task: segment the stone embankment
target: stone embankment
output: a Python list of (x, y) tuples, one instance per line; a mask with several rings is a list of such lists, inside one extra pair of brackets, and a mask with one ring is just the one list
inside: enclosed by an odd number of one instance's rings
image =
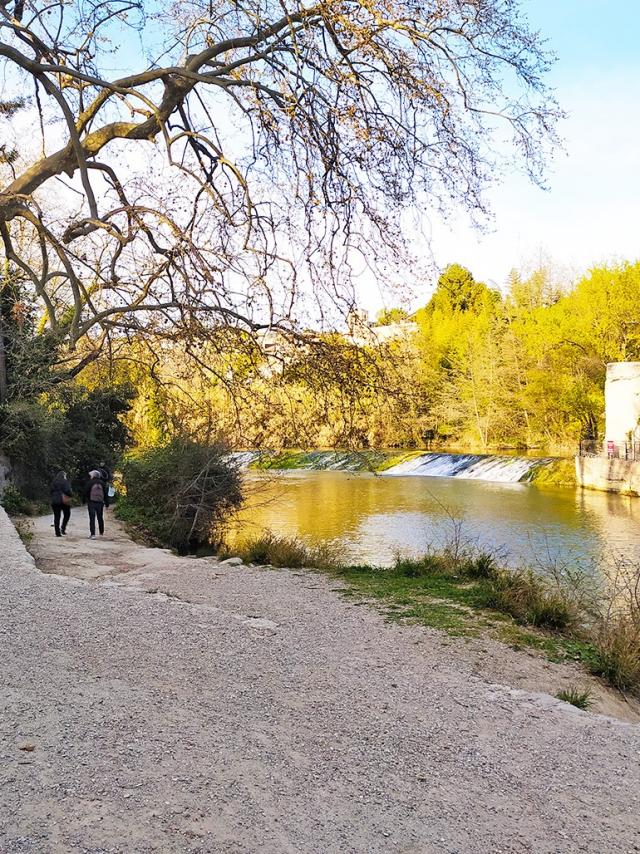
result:
[(327, 578), (312, 573), (264, 570), (182, 558), (133, 544), (109, 518), (105, 540), (87, 541), (84, 515), (75, 510), (67, 538), (55, 540), (47, 520), (36, 521), (32, 546), (40, 570), (35, 565), (0, 509), (0, 683), (0, 852), (51, 852), (383, 852), (627, 852), (640, 850), (640, 727), (581, 711), (527, 688), (536, 667), (547, 681), (565, 679), (570, 673), (487, 642), (453, 642), (433, 630), (387, 625), (375, 611), (342, 598)]
[(633, 496), (640, 496), (640, 461), (629, 461), (621, 459), (610, 459), (606, 457), (589, 457), (577, 456), (575, 460), (577, 481), (580, 486), (594, 490), (612, 492)]

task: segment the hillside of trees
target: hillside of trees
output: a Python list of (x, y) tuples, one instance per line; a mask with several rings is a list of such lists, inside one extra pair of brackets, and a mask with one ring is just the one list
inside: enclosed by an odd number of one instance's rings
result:
[(554, 453), (573, 453), (581, 438), (597, 438), (603, 427), (606, 362), (640, 359), (640, 263), (597, 267), (570, 288), (556, 283), (544, 268), (524, 277), (513, 271), (505, 294), (489, 288), (464, 268), (453, 264), (441, 274), (430, 300), (415, 316), (415, 333), (380, 346), (357, 347), (338, 334), (323, 337), (330, 355), (319, 363), (315, 351), (283, 349), (279, 359), (229, 345), (225, 352), (203, 346), (194, 361), (177, 340), (171, 346), (123, 345), (112, 362), (102, 361), (85, 373), (84, 381), (137, 389), (127, 421), (136, 445), (149, 446), (186, 432), (202, 441), (225, 441), (235, 448), (435, 446), (484, 451), (505, 448), (535, 449)]

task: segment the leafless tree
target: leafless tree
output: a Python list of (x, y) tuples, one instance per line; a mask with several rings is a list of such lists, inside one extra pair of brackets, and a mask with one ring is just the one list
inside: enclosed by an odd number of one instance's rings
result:
[[(497, 167), (498, 138), (507, 131), (533, 179), (539, 181), (559, 111), (543, 80), (551, 60), (538, 34), (530, 31), (516, 0), (159, 0), (0, 0), (0, 44), (5, 104), (24, 98), (34, 132), (7, 142), (0, 206), (0, 235), (8, 263), (26, 277), (42, 305), (47, 327), (63, 341), (72, 369), (77, 372), (113, 338), (179, 328), (196, 337), (229, 326), (249, 337), (274, 326), (295, 333), (294, 315), (302, 316), (312, 296), (317, 314), (350, 306), (352, 265), (362, 263), (383, 274), (401, 265), (406, 248), (400, 213), (418, 202), (439, 209), (458, 204), (473, 213), (484, 212), (483, 189)], [(7, 109), (4, 123), (15, 128), (20, 114)]]

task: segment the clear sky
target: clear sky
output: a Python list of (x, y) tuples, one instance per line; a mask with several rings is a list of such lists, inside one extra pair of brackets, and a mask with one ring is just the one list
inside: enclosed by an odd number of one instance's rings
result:
[[(530, 266), (541, 254), (551, 257), (558, 266), (575, 275), (604, 260), (640, 259), (640, 0), (524, 0), (523, 6), (534, 29), (539, 29), (559, 58), (548, 80), (555, 89), (561, 106), (569, 115), (560, 128), (566, 151), (558, 153), (547, 175), (548, 191), (541, 190), (515, 172), (488, 195), (495, 217), (487, 235), (475, 232), (464, 217), (445, 226), (430, 216), (432, 258), (440, 268), (453, 260), (469, 267), (477, 278), (502, 286), (511, 267)], [(364, 300), (374, 309), (379, 303), (379, 294), (368, 293)]]

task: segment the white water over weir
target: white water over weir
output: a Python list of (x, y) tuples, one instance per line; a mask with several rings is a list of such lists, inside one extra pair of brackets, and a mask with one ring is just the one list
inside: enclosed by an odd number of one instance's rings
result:
[[(554, 464), (555, 458), (535, 458), (511, 456), (427, 452), (423, 453), (407, 452), (405, 459), (401, 453), (381, 450), (353, 451), (332, 451), (322, 450), (285, 452), (259, 451), (253, 450), (230, 453), (230, 457), (240, 468), (259, 467), (272, 469), (325, 470), (352, 472), (370, 472), (385, 476), (411, 476), (444, 477), (508, 483), (531, 480), (536, 469)], [(394, 456), (402, 461), (385, 468)]]
[(554, 462), (552, 458), (535, 458), (466, 454), (428, 453), (402, 462), (380, 473), (385, 476), (413, 476), (450, 477), (497, 482), (512, 483), (528, 480), (534, 468)]

